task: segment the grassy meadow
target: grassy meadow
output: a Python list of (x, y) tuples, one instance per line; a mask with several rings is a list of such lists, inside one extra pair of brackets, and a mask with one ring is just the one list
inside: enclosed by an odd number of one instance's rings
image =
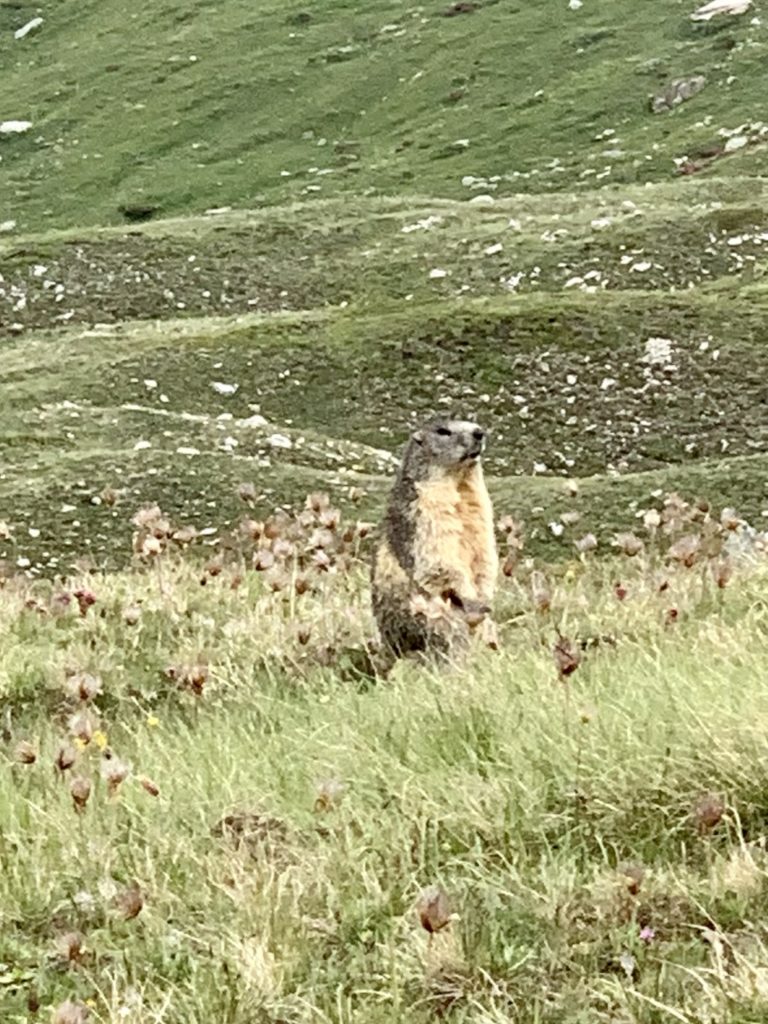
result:
[[(163, 0), (0, 0), (0, 870), (0, 1022), (15, 1024), (757, 1024), (768, 1021), (768, 692), (766, 688), (768, 465), (768, 200), (765, 107), (768, 7), (758, 0), (745, 13), (695, 23), (690, 0), (490, 0), (409, 4), (402, 0), (230, 0), (225, 4)], [(486, 469), (499, 524), (498, 642), (447, 668), (406, 661), (380, 676), (366, 562), (400, 447), (420, 418), (445, 412), (478, 419), (491, 430)], [(679, 96), (697, 82), (688, 100), (653, 114), (654, 96)]]
[[(385, 679), (366, 667), (375, 644), (362, 561), (370, 538), (366, 524), (345, 520), (317, 494), (302, 512), (258, 522), (246, 515), (222, 554), (204, 560), (191, 533), (150, 508), (136, 516), (133, 569), (51, 582), (9, 578), (1, 592), (5, 773), (2, 795), (0, 997), (4, 1020), (80, 1021), (176, 1022), (529, 1021), (554, 1022), (761, 1021), (768, 1012), (766, 793), (764, 639), (768, 625), (764, 548), (727, 509), (722, 517), (668, 496), (602, 560), (583, 541), (571, 560), (546, 569), (528, 555), (519, 522), (500, 517), (500, 548), (505, 562), (497, 609), (499, 643), (446, 670), (403, 662)], [(420, 923), (430, 886), (443, 893), (437, 911)]]

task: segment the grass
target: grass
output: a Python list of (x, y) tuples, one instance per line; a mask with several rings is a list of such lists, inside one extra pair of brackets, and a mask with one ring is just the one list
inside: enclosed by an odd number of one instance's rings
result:
[[(585, 4), (579, 11), (504, 0), (482, 3), (471, 16), (441, 17), (449, 2), (414, 6), (399, 0), (376, 0), (363, 6), (346, 0), (328, 0), (320, 12), (296, 0), (228, 3), (225, 9), (136, 2), (128, 16), (119, 0), (0, 5), (0, 106), (8, 117), (32, 121), (29, 133), (2, 139), (0, 217), (15, 219), (23, 230), (121, 222), (120, 207), (155, 207), (168, 216), (228, 205), (249, 208), (324, 197), (415, 193), (455, 198), (473, 194), (461, 179), (475, 177), (481, 190), (502, 195), (671, 179), (676, 159), (697, 158), (725, 141), (717, 132), (763, 119), (761, 71), (766, 49), (765, 25), (752, 24), (750, 16), (704, 24), (691, 23), (689, 2)], [(670, 114), (653, 116), (647, 101), (673, 79), (703, 72), (708, 81), (702, 93)], [(764, 149), (758, 133), (755, 144), (706, 166), (704, 175), (760, 174)], [(19, 42), (12, 33), (39, 12), (45, 24)], [(140, 48), (127, 45), (130, 37), (145, 40)]]
[[(0, 117), (32, 120), (29, 133), (0, 136), (0, 762), (0, 1020), (104, 1024), (428, 1024), (755, 1023), (768, 1018), (765, 697), (765, 540), (734, 521), (733, 507), (759, 531), (768, 512), (764, 325), (768, 309), (764, 11), (694, 25), (687, 2), (536, 3), (484, 0), (469, 15), (395, 0), (197, 4), (69, 0), (40, 6), (0, 0)], [(365, 669), (374, 633), (363, 563), (400, 446), (415, 420), (444, 410), (478, 418), (492, 430), (486, 468), (497, 511), (518, 520), (525, 550), (502, 581), (496, 609), (501, 643), (448, 670), (406, 663), (381, 680)], [(171, 541), (154, 519), (163, 554), (130, 523), (137, 507), (151, 502), (197, 535)], [(705, 74), (705, 89), (673, 112), (651, 115), (647, 97), (689, 74)], [(437, 885), (456, 916), (431, 939), (418, 921), (424, 890)], [(301, 514), (306, 493), (327, 491), (345, 520)], [(646, 541), (642, 555), (620, 557), (614, 535), (632, 529)], [(559, 634), (565, 662), (577, 651), (576, 671), (559, 677), (553, 650)], [(44, 24), (20, 41), (12, 33), (39, 13)], [(646, 530), (650, 508), (675, 522)]]
[[(1, 881), (0, 1000), (4, 1021), (27, 1021), (68, 999), (88, 1006), (101, 1022), (408, 1021), (501, 1022), (515, 1017), (554, 1024), (609, 1020), (753, 1021), (764, 1017), (766, 867), (763, 648), (766, 620), (764, 558), (735, 559), (726, 589), (719, 589), (704, 551), (692, 570), (666, 562), (666, 540), (633, 559), (577, 562), (566, 572), (548, 573), (552, 610), (539, 612), (531, 599), (534, 562), (524, 560), (499, 595), (500, 651), (481, 650), (449, 672), (401, 664), (389, 679), (375, 681), (353, 670), (349, 652), (369, 642), (373, 631), (360, 571), (334, 543), (329, 574), (307, 568), (242, 573), (240, 549), (202, 574), (197, 559), (167, 552), (158, 566), (70, 578), (64, 586), (13, 580), (0, 592), (6, 718)], [(458, 918), (431, 940), (417, 922), (418, 893), (431, 884), (443, 888)], [(585, 649), (576, 672), (559, 680), (551, 652), (558, 631)], [(95, 732), (66, 774), (52, 769), (59, 748), (83, 732), (83, 715)], [(708, 518), (684, 509), (669, 529), (717, 536)], [(70, 793), (72, 775), (93, 780), (84, 813), (76, 813)], [(133, 769), (110, 798), (105, 779), (123, 761)], [(299, 565), (312, 525), (296, 536)], [(291, 581), (298, 570), (310, 589), (298, 596)], [(612, 583), (619, 577), (628, 595), (618, 601)], [(89, 592), (80, 615), (72, 593)]]
[[(87, 546), (97, 564), (112, 565), (125, 546), (127, 523), (121, 508), (94, 506), (105, 487), (121, 491), (128, 505), (155, 499), (181, 518), (225, 520), (237, 513), (236, 485), (253, 479), (266, 511), (320, 486), (348, 505), (349, 488), (366, 491), (357, 506), (366, 517), (378, 514), (395, 453), (415, 418), (453, 409), (480, 419), (494, 431), (487, 461), (498, 497), (519, 516), (544, 520), (539, 542), (548, 539), (547, 518), (557, 514), (558, 477), (577, 477), (596, 500), (588, 507), (597, 530), (618, 529), (635, 503), (670, 485), (723, 505), (735, 502), (754, 520), (765, 510), (762, 336), (766, 302), (763, 249), (767, 235), (762, 186), (737, 179), (717, 186), (698, 182), (590, 192), (584, 198), (529, 196), (483, 208), (450, 201), (362, 200), (151, 223), (134, 229), (70, 229), (3, 243), (7, 326), (2, 381), (15, 398), (0, 411), (4, 465), (0, 489), (18, 540), (0, 556), (28, 559), (39, 572), (68, 563)], [(669, 340), (668, 358), (649, 363), (651, 338)], [(269, 441), (277, 433), (293, 446), (276, 449)], [(216, 382), (238, 387), (234, 394), (218, 394)], [(245, 424), (256, 413), (268, 422), (257, 428)]]

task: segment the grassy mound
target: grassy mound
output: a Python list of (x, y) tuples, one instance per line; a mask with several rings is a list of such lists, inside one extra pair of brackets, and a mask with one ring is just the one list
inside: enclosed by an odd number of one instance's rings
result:
[[(354, 488), (362, 515), (377, 515), (395, 454), (414, 419), (446, 410), (477, 417), (494, 431), (487, 464), (500, 502), (525, 519), (556, 516), (557, 477), (582, 479), (591, 528), (616, 529), (659, 488), (678, 488), (724, 506), (735, 501), (752, 520), (766, 510), (763, 330), (766, 308), (764, 249), (768, 235), (763, 191), (744, 180), (712, 186), (693, 180), (683, 185), (593, 192), (586, 198), (529, 196), (484, 207), (453, 202), (363, 201), (161, 222), (135, 229), (71, 230), (4, 243), (4, 361), (0, 379), (14, 398), (0, 410), (4, 472), (0, 479), (0, 512), (16, 526), (17, 546), (0, 550), (44, 569), (89, 549), (98, 564), (111, 564), (125, 543), (128, 506), (155, 499), (181, 518), (222, 520), (237, 513), (236, 486), (253, 481), (263, 512), (321, 487), (343, 503)], [(100, 505), (104, 489), (118, 491), (125, 505)]]

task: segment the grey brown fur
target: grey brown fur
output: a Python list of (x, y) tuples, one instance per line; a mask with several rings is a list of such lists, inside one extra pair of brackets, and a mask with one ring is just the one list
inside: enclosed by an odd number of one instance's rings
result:
[(446, 419), (430, 421), (415, 432), (407, 443), (389, 499), (372, 568), (372, 592), (373, 610), (385, 649), (394, 657), (427, 650), (447, 652), (456, 636), (468, 636), (467, 615), (487, 613), (493, 584), (478, 581), (475, 567), (461, 561), (474, 561), (472, 548), (475, 532), (482, 551), (477, 560), (485, 567), (489, 561), (496, 563), (491, 510), (479, 463), (484, 444), (484, 432), (473, 422)]

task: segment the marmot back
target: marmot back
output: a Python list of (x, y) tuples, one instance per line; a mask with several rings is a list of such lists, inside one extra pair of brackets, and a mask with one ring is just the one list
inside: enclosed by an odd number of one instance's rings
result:
[(372, 568), (373, 609), (384, 645), (395, 656), (431, 648), (445, 652), (468, 637), (470, 627), (488, 613), (494, 593), (498, 566), (492, 507), (479, 462), (486, 442), (484, 431), (475, 423), (458, 420), (435, 420), (416, 431), (407, 443), (390, 496)]

